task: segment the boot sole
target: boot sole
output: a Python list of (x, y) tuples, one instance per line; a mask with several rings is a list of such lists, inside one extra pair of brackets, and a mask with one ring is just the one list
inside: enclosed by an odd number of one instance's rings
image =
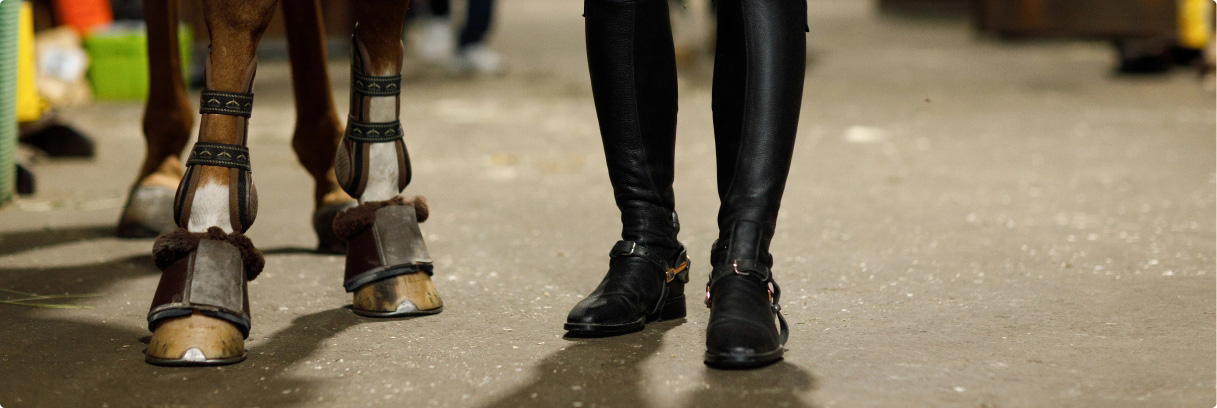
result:
[(715, 353), (708, 351), (705, 354), (705, 364), (710, 367), (718, 369), (737, 370), (753, 369), (763, 367), (783, 360), (783, 350), (779, 349), (774, 351), (763, 353)]
[(612, 325), (608, 324), (568, 323), (564, 324), (564, 329), (568, 331), (568, 335), (579, 337), (607, 337), (632, 333), (642, 330), (646, 323), (684, 318), (687, 313), (685, 302), (685, 296), (683, 294), (667, 299), (664, 306), (657, 312), (629, 323)]

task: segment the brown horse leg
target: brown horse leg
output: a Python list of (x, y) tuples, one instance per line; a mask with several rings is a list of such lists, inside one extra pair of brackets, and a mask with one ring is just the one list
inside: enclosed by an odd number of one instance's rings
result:
[(183, 173), (179, 157), (189, 138), (195, 115), (187, 99), (179, 55), (178, 39), (177, 0), (148, 0), (143, 3), (147, 31), (150, 86), (143, 122), (143, 130), (146, 143), (146, 155), (135, 184), (131, 190), (116, 231), (117, 236), (135, 238), (154, 237), (175, 228), (172, 211), (174, 190)]
[(335, 161), (338, 179), (345, 191), (359, 198), (360, 206), (339, 216), (334, 225), (337, 233), (348, 241), (345, 288), (354, 294), (352, 309), (360, 315), (382, 317), (437, 313), (442, 310), (442, 302), (430, 278), (432, 264), (417, 223), (425, 219), (428, 211), (422, 198), (404, 199), (399, 196), (410, 180), (410, 167), (398, 120), (400, 105), (400, 76), (402, 62), (401, 25), (408, 1), (370, 0), (353, 3), (358, 24), (353, 44), (351, 106), (347, 129)]
[(281, 1), (285, 21), (289, 53), (292, 69), (292, 82), (296, 108), (296, 124), (292, 144), (298, 159), (315, 181), (315, 208), (313, 218), (314, 228), (318, 237), (318, 251), (329, 253), (345, 253), (345, 244), (334, 235), (332, 228), (333, 220), (337, 213), (355, 205), (355, 201), (339, 187), (333, 169), (333, 159), (343, 132), (334, 106), (326, 60), (325, 38), (321, 17), (320, 0), (308, 1)]
[(245, 359), (244, 342), (250, 325), (246, 280), (254, 278), (264, 265), (261, 255), (242, 234), (252, 223), (257, 207), (256, 191), (251, 180), (249, 153), (244, 147), (249, 114), (252, 107), (252, 82), (256, 65), (255, 48), (272, 14), (276, 0), (213, 0), (202, 3), (212, 42), (207, 67), (207, 85), (202, 98), (202, 117), (199, 140), (193, 149), (175, 199), (175, 218), (182, 230), (159, 237), (154, 247), (154, 257), (163, 273), (148, 318), (153, 335), (146, 353), (148, 363), (169, 365), (213, 365), (234, 363)]

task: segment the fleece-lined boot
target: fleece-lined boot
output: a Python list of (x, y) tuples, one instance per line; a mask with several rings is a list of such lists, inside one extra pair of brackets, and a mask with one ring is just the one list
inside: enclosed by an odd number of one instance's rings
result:
[(344, 288), (353, 295), (352, 311), (360, 315), (374, 317), (395, 317), (440, 313), (443, 304), (432, 282), (433, 265), (418, 224), (427, 218), (428, 208), (422, 196), (406, 199), (399, 195), (410, 182), (412, 172), (399, 119), (401, 82), (400, 61), (394, 64), (391, 76), (372, 72), (370, 53), (361, 40), (358, 26), (352, 38), (352, 79), (350, 112), (346, 129), (335, 158), (335, 174), (340, 185), (350, 196), (359, 198), (360, 205), (344, 210), (333, 218), (333, 232), (347, 244)]

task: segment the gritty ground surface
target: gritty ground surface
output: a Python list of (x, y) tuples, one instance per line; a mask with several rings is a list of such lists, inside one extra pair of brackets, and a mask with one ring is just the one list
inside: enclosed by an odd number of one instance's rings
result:
[[(447, 309), (438, 316), (391, 320), (361, 319), (346, 309), (351, 299), (340, 286), (343, 257), (312, 254), (311, 185), (287, 145), (293, 116), (285, 62), (263, 62), (250, 141), (262, 210), (249, 236), (268, 254), (266, 272), (249, 286), (254, 324), (246, 363), (202, 370), (144, 365), (145, 313), (159, 276), (149, 257), (151, 240), (119, 240), (110, 235), (141, 155), (140, 103), (100, 103), (66, 112), (69, 121), (98, 139), (98, 159), (39, 164), (40, 192), (0, 210), (0, 288), (44, 294), (104, 294), (94, 298), (55, 300), (89, 309), (37, 309), (0, 303), (0, 405), (7, 407), (120, 406), (239, 406), (698, 407), (702, 406), (943, 407), (1212, 407), (1214, 385), (1214, 97), (1189, 74), (1130, 79), (1111, 77), (1112, 54), (1104, 43), (1003, 44), (974, 38), (965, 23), (877, 19), (866, 2), (812, 1), (809, 69), (797, 151), (772, 252), (792, 333), (785, 362), (752, 372), (708, 371), (701, 362), (707, 309), (697, 307), (717, 211), (707, 69), (683, 76), (676, 183), (684, 239), (695, 262), (688, 319), (649, 325), (644, 332), (608, 339), (563, 339), (565, 313), (601, 279), (618, 226), (597, 133), (584, 60), (579, 2), (527, 0), (504, 5), (495, 45), (509, 57), (513, 72), (504, 78), (460, 81), (417, 71), (407, 76), (402, 114), (417, 174), (407, 193), (428, 195), (435, 215), (423, 226)], [(335, 92), (345, 113), (346, 62), (334, 61)]]

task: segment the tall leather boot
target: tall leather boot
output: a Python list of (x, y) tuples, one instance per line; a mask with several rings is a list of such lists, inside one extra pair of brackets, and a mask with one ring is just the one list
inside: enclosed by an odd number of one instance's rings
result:
[(638, 331), (650, 321), (685, 317), (684, 285), (688, 280), (688, 260), (683, 247), (676, 237), (680, 226), (674, 209), (673, 172), (677, 102), (676, 70), (667, 0), (585, 0), (587, 52), (594, 99), (615, 200), (621, 212), (622, 238), (611, 250), (609, 271), (598, 287), (571, 310), (564, 328), (575, 335), (606, 336)]
[(718, 5), (718, 34), (715, 64), (713, 98), (719, 189), (721, 204), (718, 219), (720, 234), (712, 249), (711, 262), (713, 268), (707, 288), (707, 305), (711, 310), (707, 333), (706, 365), (721, 368), (753, 368), (780, 361), (788, 331), (778, 305), (780, 291), (770, 272), (773, 260), (768, 250), (775, 227), (778, 210), (790, 166), (801, 102), (805, 65), (806, 3), (798, 0), (719, 0)]

